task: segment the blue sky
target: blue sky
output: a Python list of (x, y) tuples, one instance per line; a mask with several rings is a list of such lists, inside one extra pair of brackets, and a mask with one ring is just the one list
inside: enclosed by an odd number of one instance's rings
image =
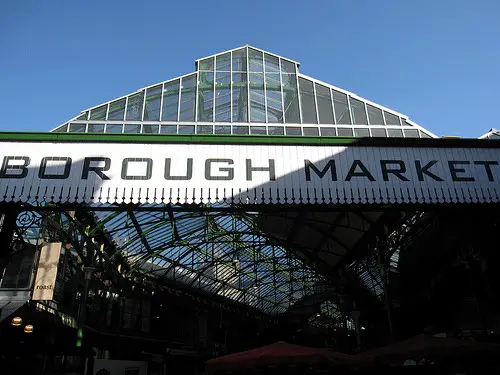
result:
[(33, 1), (5, 1), (0, 3), (0, 110), (2, 114), (1, 131), (47, 131), (75, 116), (82, 110), (149, 85), (194, 71), (194, 59), (247, 44), (299, 61), (302, 73), (345, 89), (407, 115), (414, 121), (438, 135), (458, 135), (464, 137), (477, 137), (493, 127), (500, 127), (497, 112), (500, 106), (500, 1), (426, 0), (412, 1), (390, 0), (332, 0), (326, 1), (256, 0), (249, 2), (227, 1), (207, 2), (203, 1)]

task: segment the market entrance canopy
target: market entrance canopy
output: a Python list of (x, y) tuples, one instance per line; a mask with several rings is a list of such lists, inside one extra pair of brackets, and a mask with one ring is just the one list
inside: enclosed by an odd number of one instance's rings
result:
[(3, 201), (13, 201), (109, 203), (212, 203), (216, 202), (257, 204), (264, 203), (292, 204), (297, 203), (326, 204), (453, 203), (499, 202), (500, 197), (500, 153), (496, 141), (453, 142), (449, 140), (373, 140), (368, 143), (353, 139), (279, 138), (224, 137), (223, 141), (215, 137), (194, 137), (189, 141), (167, 136), (140, 137), (140, 142), (132, 136), (54, 135), (46, 135), (42, 138), (28, 134), (11, 141), (3, 135), (1, 153), (0, 183)]

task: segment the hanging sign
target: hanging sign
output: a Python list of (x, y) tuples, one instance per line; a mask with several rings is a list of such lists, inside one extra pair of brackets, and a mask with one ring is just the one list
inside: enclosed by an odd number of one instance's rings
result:
[(235, 203), (367, 204), (374, 203), (447, 203), (500, 202), (500, 148), (395, 147), (304, 145), (154, 144), (98, 143), (23, 143), (3, 142), (0, 152), (0, 200), (7, 201), (132, 203), (206, 203), (220, 201)]
[(54, 291), (61, 248), (62, 243), (59, 242), (55, 243), (44, 243), (41, 248), (40, 255), (35, 282), (34, 285), (32, 300), (52, 300), (53, 298)]

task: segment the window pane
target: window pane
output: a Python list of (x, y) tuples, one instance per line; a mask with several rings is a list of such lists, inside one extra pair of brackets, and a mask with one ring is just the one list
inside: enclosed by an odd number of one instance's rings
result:
[(359, 125), (363, 125), (368, 124), (365, 109), (364, 103), (363, 102), (353, 98), (350, 98), (351, 107), (353, 118), (353, 120), (354, 124)]
[(286, 127), (286, 135), (296, 136), (300, 136), (302, 135), (301, 128), (299, 127)]
[(264, 78), (263, 74), (251, 73), (250, 76), (250, 122), (266, 122), (265, 104), (264, 91)]
[(248, 49), (249, 66), (250, 72), (263, 73), (263, 56), (262, 52), (250, 48)]
[(69, 132), (82, 133), (84, 133), (86, 130), (86, 124), (75, 124), (71, 123), (69, 127)]
[(230, 80), (231, 74), (228, 72), (224, 72), (220, 73), (218, 71), (216, 75), (215, 96), (215, 121), (220, 122), (231, 122), (231, 117), (231, 79)]
[(179, 125), (178, 134), (182, 134), (186, 135), (195, 134), (195, 126), (193, 125)]
[(104, 133), (104, 124), (89, 124), (88, 127), (87, 132), (90, 133)]
[(232, 52), (232, 68), (233, 72), (246, 72), (247, 70), (247, 63), (246, 48), (243, 48)]
[(370, 124), (371, 125), (384, 125), (383, 115), (382, 114), (382, 110), (371, 105), (367, 104), (367, 108)]
[(180, 79), (172, 82), (164, 84), (163, 93), (163, 100), (162, 121), (177, 121), (178, 109), (179, 91)]
[(319, 136), (319, 129), (315, 127), (304, 127), (303, 130), (303, 135), (306, 136)]
[(355, 136), (358, 137), (369, 137), (370, 135), (369, 129), (367, 128), (355, 128), (354, 131)]
[(213, 111), (214, 89), (214, 72), (200, 72), (199, 75), (198, 98), (198, 121), (213, 122)]
[(386, 122), (386, 125), (401, 125), (400, 122), (399, 116), (397, 116), (391, 113), (384, 111), (385, 118)]
[(281, 93), (280, 74), (278, 73), (266, 73), (266, 91), (267, 107), (268, 123), (282, 123), (283, 121), (282, 95)]
[(146, 94), (145, 107), (144, 116), (144, 120), (155, 121), (160, 120), (160, 112), (162, 89), (162, 85), (159, 85), (152, 88), (148, 88)]
[(137, 124), (125, 124), (124, 129), (124, 133), (140, 133), (141, 131), (141, 125)]
[(335, 90), (332, 90), (336, 120), (336, 124), (349, 125), (352, 123), (351, 121), (349, 109), (348, 107), (347, 96), (346, 94), (339, 92)]
[(180, 112), (179, 117), (179, 121), (194, 121), (195, 113), (195, 105), (196, 75), (194, 74), (189, 76), (182, 79), (181, 86), (182, 86), (181, 91)]
[(433, 137), (428, 134), (420, 130), (420, 137), (423, 138), (431, 138)]
[(68, 128), (68, 124), (64, 124), (66, 125), (63, 125), (55, 129), (53, 132), (58, 132), (56, 133), (63, 132), (67, 132)]
[(227, 53), (216, 56), (216, 71), (219, 72), (230, 72), (231, 68), (231, 53)]
[(201, 125), (197, 126), (197, 134), (213, 134), (213, 126), (209, 125)]
[(248, 122), (248, 101), (247, 94), (248, 90), (247, 75), (246, 73), (233, 73), (232, 96), (232, 122)]
[(317, 103), (319, 115), (319, 120), (320, 124), (334, 124), (333, 111), (331, 99), (330, 94), (330, 89), (321, 85), (316, 84), (316, 93)]
[(398, 129), (388, 129), (388, 136), (390, 137), (394, 137), (401, 138), (403, 137), (403, 133), (402, 130)]
[(316, 110), (314, 95), (313, 86), (313, 82), (299, 77), (299, 83), (300, 97), (302, 113), (302, 123), (309, 123), (313, 124), (317, 123)]
[(125, 103), (126, 99), (124, 98), (111, 103), (110, 102), (110, 106), (108, 116), (108, 120), (117, 120), (122, 121), (124, 118)]
[(144, 96), (144, 92), (141, 92), (136, 94), (129, 96), (127, 105), (126, 120), (141, 120), (142, 114), (143, 100)]
[(119, 125), (109, 124), (106, 127), (106, 133), (122, 133), (122, 129), (123, 125)]
[(279, 58), (268, 54), (264, 54), (265, 64), (265, 72), (268, 73), (278, 73), (280, 72), (279, 63)]
[(297, 124), (300, 123), (299, 110), (298, 95), (298, 91), (296, 78), (296, 74), (282, 74), (283, 93), (285, 114), (285, 123), (293, 123)]
[(322, 127), (321, 130), (321, 135), (324, 136), (335, 136), (337, 135), (336, 128), (332, 127)]
[(233, 134), (249, 134), (249, 130), (248, 126), (233, 126)]
[(283, 59), (281, 59), (281, 70), (283, 74), (296, 74), (296, 67), (295, 63), (293, 63), (287, 60)]
[(408, 138), (419, 138), (419, 135), (418, 130), (409, 129), (405, 129), (404, 132), (405, 137)]
[(387, 137), (386, 130), (384, 129), (377, 128), (373, 128), (371, 129), (372, 137)]
[(222, 126), (216, 125), (215, 128), (215, 134), (231, 134), (231, 126)]
[(204, 70), (213, 71), (214, 69), (214, 59), (215, 58), (211, 57), (200, 61), (199, 64), (199, 70)]
[(84, 113), (79, 116), (78, 116), (77, 120), (81, 120), (84, 121), (88, 119), (88, 112), (86, 112)]
[(268, 135), (284, 135), (284, 128), (282, 127), (273, 126), (269, 126), (268, 129)]
[(160, 130), (161, 134), (177, 134), (177, 126), (175, 125), (162, 125)]
[(255, 135), (266, 135), (266, 127), (264, 126), (251, 126), (250, 129), (250, 134)]
[(350, 128), (338, 128), (337, 130), (338, 136), (353, 136), (353, 130)]
[(159, 125), (155, 125), (145, 124), (143, 126), (142, 133), (147, 134), (158, 134), (159, 130)]
[(91, 110), (90, 115), (90, 120), (104, 120), (106, 119), (107, 105), (104, 105), (97, 108)]

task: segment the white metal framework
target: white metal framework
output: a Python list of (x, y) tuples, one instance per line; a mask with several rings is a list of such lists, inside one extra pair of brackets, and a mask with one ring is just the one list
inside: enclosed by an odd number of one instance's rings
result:
[(435, 135), (411, 121), (406, 116), (367, 100), (347, 91), (299, 73), (299, 63), (247, 45), (197, 60), (195, 72), (143, 88), (130, 94), (82, 111), (79, 115), (51, 131), (54, 132), (172, 134), (239, 134), (262, 135), (386, 137), (435, 138)]

